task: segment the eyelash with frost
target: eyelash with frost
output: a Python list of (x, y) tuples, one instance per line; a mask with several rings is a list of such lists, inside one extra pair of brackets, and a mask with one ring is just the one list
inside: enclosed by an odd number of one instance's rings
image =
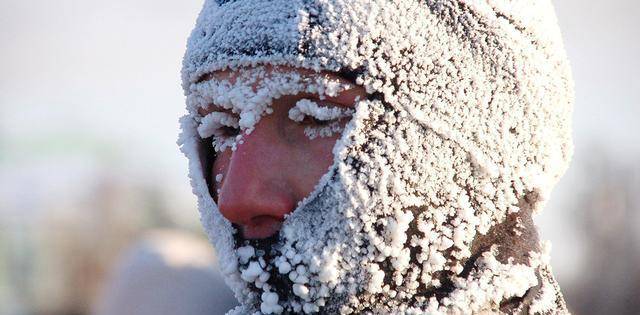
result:
[(297, 122), (302, 122), (305, 116), (311, 116), (322, 121), (329, 121), (349, 117), (353, 114), (353, 110), (336, 107), (320, 106), (315, 102), (308, 99), (302, 99), (297, 102), (295, 106), (290, 109), (289, 114), (289, 118)]
[(202, 118), (197, 130), (201, 138), (213, 137), (213, 147), (218, 152), (224, 151), (229, 146), (234, 146), (234, 138), (232, 137), (225, 136), (221, 128), (226, 127), (239, 128), (239, 122), (238, 118), (230, 114), (222, 112), (212, 112)]
[(317, 137), (328, 137), (343, 130), (339, 123), (340, 119), (349, 117), (355, 112), (351, 109), (336, 107), (322, 106), (313, 101), (306, 99), (302, 99), (297, 102), (296, 105), (289, 110), (289, 118), (297, 122), (302, 122), (305, 116), (309, 116), (321, 121), (331, 122), (328, 125), (320, 127), (306, 127), (304, 131), (306, 136), (313, 140)]

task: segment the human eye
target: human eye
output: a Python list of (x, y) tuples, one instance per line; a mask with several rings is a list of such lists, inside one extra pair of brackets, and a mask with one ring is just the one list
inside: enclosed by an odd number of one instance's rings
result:
[(300, 123), (303, 125), (308, 126), (326, 126), (328, 125), (333, 121), (329, 120), (322, 120), (312, 116), (306, 115), (305, 115), (303, 119)]
[(345, 118), (349, 118), (353, 113), (353, 109), (332, 105), (323, 106), (314, 101), (307, 99), (301, 99), (289, 111), (289, 118), (305, 127), (304, 131), (306, 136), (311, 139), (318, 137), (328, 137), (338, 132), (341, 132), (343, 128), (341, 123)]
[(204, 139), (212, 137), (212, 144), (216, 152), (221, 152), (229, 147), (233, 147), (238, 136), (240, 136), (239, 120), (237, 116), (233, 114), (225, 112), (211, 112), (202, 118), (200, 124), (197, 129), (200, 137)]

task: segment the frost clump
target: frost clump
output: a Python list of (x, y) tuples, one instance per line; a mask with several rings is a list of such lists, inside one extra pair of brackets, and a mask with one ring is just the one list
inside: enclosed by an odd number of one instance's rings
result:
[(263, 271), (263, 270), (260, 265), (257, 261), (252, 261), (246, 269), (242, 271), (242, 272), (241, 276), (244, 281), (249, 282), (254, 282), (258, 277), (262, 275)]
[(241, 264), (246, 264), (249, 260), (250, 258), (254, 256), (255, 252), (255, 249), (251, 246), (245, 246), (238, 248), (236, 251), (238, 255), (239, 260)]
[(262, 302), (260, 306), (261, 312), (265, 314), (279, 314), (283, 312), (283, 307), (278, 304), (279, 297), (277, 293), (271, 292), (263, 292), (261, 298), (262, 298)]

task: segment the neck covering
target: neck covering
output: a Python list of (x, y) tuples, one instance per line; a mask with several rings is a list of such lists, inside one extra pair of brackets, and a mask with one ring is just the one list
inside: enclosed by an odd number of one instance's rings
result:
[[(276, 314), (295, 313), (358, 314), (565, 313), (566, 306), (549, 264), (549, 243), (539, 241), (531, 216), (543, 208), (553, 186), (566, 170), (573, 151), (570, 120), (573, 101), (573, 83), (552, 4), (547, 0), (418, 0), (394, 1), (330, 0), (206, 1), (191, 34), (183, 61), (182, 80), (187, 102), (187, 114), (181, 118), (179, 145), (189, 161), (189, 173), (204, 227), (218, 253), (224, 278), (241, 304), (230, 314)], [(367, 90), (368, 97), (357, 101), (350, 120), (334, 148), (334, 163), (312, 192), (287, 217), (280, 232), (268, 245), (240, 240), (233, 226), (220, 213), (206, 185), (211, 143), (208, 139), (220, 125), (235, 126), (248, 133), (260, 118), (270, 113), (269, 104), (280, 96), (305, 90), (329, 94), (340, 90), (333, 81), (275, 71), (267, 74), (264, 67), (283, 66), (345, 74)], [(217, 116), (201, 117), (196, 110), (213, 103), (232, 110), (239, 118)], [(236, 82), (202, 78), (219, 69), (245, 73)], [(212, 143), (219, 150), (242, 143), (241, 136)], [(255, 78), (264, 79), (256, 88)]]

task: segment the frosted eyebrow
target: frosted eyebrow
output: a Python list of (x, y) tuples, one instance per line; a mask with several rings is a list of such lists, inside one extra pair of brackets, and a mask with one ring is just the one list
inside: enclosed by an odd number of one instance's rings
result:
[[(298, 94), (288, 94), (282, 96), (290, 96), (299, 95), (303, 98), (317, 97), (321, 100), (326, 100), (341, 105), (346, 105), (351, 106), (360, 99), (357, 97), (364, 93), (364, 88), (356, 83), (352, 75), (349, 75), (341, 73), (326, 72), (322, 73), (315, 73), (315, 75), (321, 75), (339, 82), (334, 82), (335, 84), (349, 87), (345, 89), (337, 89), (337, 96), (330, 96), (331, 93), (327, 94), (328, 90), (323, 90), (322, 93), (318, 92), (314, 93), (301, 92)], [(195, 83), (197, 84), (203, 82), (216, 79), (215, 74), (210, 72), (202, 75)], [(237, 76), (232, 79), (224, 78), (233, 85), (240, 78)], [(208, 106), (214, 106), (220, 108), (220, 110), (224, 110), (224, 108), (216, 104), (211, 104)], [(314, 76), (310, 73), (306, 73), (301, 76)], [(306, 84), (308, 86), (314, 84), (310, 82)]]
[(310, 116), (318, 119), (328, 121), (348, 117), (353, 114), (353, 110), (348, 108), (333, 106), (330, 105), (320, 104), (308, 98), (302, 98), (296, 102), (296, 103), (289, 111), (289, 118), (300, 123), (304, 118), (306, 116)]
[(358, 85), (349, 79), (342, 76), (337, 77), (341, 79), (346, 82), (341, 82), (342, 85), (346, 84), (350, 87), (339, 91), (336, 96), (332, 96), (325, 93), (323, 96), (324, 98), (320, 97), (320, 100), (327, 101), (340, 105), (347, 106), (351, 107), (355, 105), (359, 100), (366, 99), (366, 93), (364, 87)]
[(324, 106), (345, 107), (353, 107), (360, 98), (360, 94), (355, 96), (346, 93), (352, 90), (346, 90), (341, 92), (336, 96), (334, 97), (326, 95), (323, 97), (316, 93), (301, 93), (294, 95), (296, 98), (295, 103), (299, 102), (303, 100), (310, 100), (316, 102), (320, 105)]

